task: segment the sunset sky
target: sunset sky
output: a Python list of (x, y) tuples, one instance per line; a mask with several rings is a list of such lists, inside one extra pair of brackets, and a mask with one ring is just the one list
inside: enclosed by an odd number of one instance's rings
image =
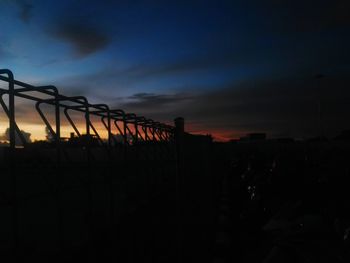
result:
[[(249, 132), (265, 132), (271, 137), (311, 137), (319, 134), (319, 105), (321, 105), (321, 121), (324, 134), (332, 137), (341, 130), (350, 128), (349, 120), (350, 108), (350, 0), (318, 1), (236, 0), (194, 1), (166, 1), (156, 0), (114, 1), (110, 0), (88, 1), (0, 0), (0, 68), (8, 68), (14, 72), (16, 79), (37, 85), (55, 84), (63, 95), (84, 95), (93, 103), (106, 103), (115, 108), (119, 108), (170, 124), (176, 116), (185, 117), (187, 132), (211, 133), (217, 140), (227, 140), (239, 137)], [(22, 129), (32, 133), (32, 138), (43, 138), (44, 128), (36, 118), (34, 108), (24, 104), (16, 116)], [(0, 114), (0, 133), (7, 128), (6, 118)], [(314, 78), (319, 74), (323, 74), (324, 78)]]

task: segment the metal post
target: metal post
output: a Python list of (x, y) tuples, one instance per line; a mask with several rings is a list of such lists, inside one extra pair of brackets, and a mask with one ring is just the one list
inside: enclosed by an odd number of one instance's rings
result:
[(184, 163), (184, 118), (179, 117), (174, 120), (175, 124), (175, 131), (176, 161), (177, 166), (176, 173), (176, 179), (175, 183), (176, 187), (176, 209), (177, 225), (178, 227), (177, 232), (178, 258), (178, 262), (182, 262), (183, 252), (183, 242), (184, 238), (183, 231), (183, 198), (182, 194), (183, 189)]

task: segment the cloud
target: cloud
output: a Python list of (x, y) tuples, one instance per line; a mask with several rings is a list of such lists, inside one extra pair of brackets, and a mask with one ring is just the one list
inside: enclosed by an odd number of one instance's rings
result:
[(0, 4), (4, 3), (14, 5), (18, 11), (19, 12), (18, 15), (19, 18), (22, 22), (27, 23), (31, 20), (33, 15), (32, 12), (34, 5), (30, 2), (33, 2), (30, 0), (0, 0)]
[(49, 30), (49, 34), (59, 40), (70, 44), (74, 49), (75, 55), (79, 57), (84, 57), (104, 49), (111, 41), (111, 37), (107, 34), (103, 32), (97, 27), (93, 25), (88, 23), (85, 19), (81, 18), (84, 22), (79, 21), (75, 20), (59, 21), (54, 27)]
[(333, 136), (341, 130), (349, 127), (346, 116), (350, 113), (350, 107), (348, 107), (346, 102), (350, 97), (350, 93), (346, 88), (350, 82), (350, 79), (345, 77), (339, 78), (334, 78), (330, 77), (322, 80), (310, 79), (263, 81), (256, 83), (247, 83), (238, 88), (229, 88), (206, 94), (199, 98), (195, 109), (189, 110), (189, 118), (202, 124), (213, 130), (218, 129), (236, 131), (259, 131), (266, 132), (271, 136), (309, 137), (319, 135), (320, 131), (319, 126), (319, 113), (318, 109), (320, 101), (322, 106), (321, 112), (322, 123), (325, 134), (329, 136)]
[(134, 108), (147, 109), (157, 107), (157, 108), (161, 107), (170, 106), (173, 104), (180, 103), (184, 101), (191, 100), (192, 96), (185, 94), (181, 93), (169, 95), (164, 94), (144, 93), (138, 93), (126, 98), (130, 101), (126, 103), (123, 105), (127, 107)]
[(179, 115), (185, 118), (188, 131), (195, 132), (212, 133), (215, 137), (223, 139), (237, 138), (249, 132), (264, 132), (273, 137), (310, 137), (319, 135), (319, 102), (321, 102), (321, 112), (322, 128), (326, 136), (334, 136), (342, 130), (350, 128), (347, 120), (350, 113), (350, 105), (346, 102), (350, 100), (350, 92), (347, 87), (350, 83), (350, 78), (343, 76), (327, 76), (323, 79), (308, 78), (255, 81), (242, 83), (240, 86), (234, 85), (230, 87), (223, 88), (201, 94), (183, 95), (176, 94), (171, 97), (171, 104), (168, 97), (161, 95), (135, 94), (133, 102), (122, 105), (125, 109), (139, 113), (146, 112), (148, 117), (166, 122), (171, 121)]
[(210, 69), (216, 69), (218, 68), (223, 69), (228, 68), (232, 68), (243, 63), (243, 58), (239, 55), (234, 55), (230, 53), (222, 54), (212, 54), (214, 53), (205, 56), (189, 57), (185, 59), (174, 61), (167, 63), (158, 63), (141, 64), (135, 65), (124, 70), (121, 74), (140, 78), (153, 77), (191, 72)]
[(27, 23), (31, 20), (32, 16), (32, 10), (34, 6), (26, 1), (24, 0), (16, 0), (15, 3), (16, 3), (18, 7), (20, 12), (19, 16), (22, 21), (26, 23)]
[[(229, 55), (223, 56), (199, 57), (161, 63), (139, 63), (125, 68), (121, 68), (115, 65), (111, 64), (102, 68), (96, 72), (80, 75), (71, 76), (57, 80), (57, 85), (61, 86), (60, 83), (70, 83), (71, 88), (64, 88), (67, 90), (77, 88), (82, 91), (85, 96), (97, 87), (99, 87), (98, 94), (94, 95), (103, 97), (100, 91), (101, 90), (108, 92), (112, 89), (116, 91), (126, 90), (133, 86), (144, 85), (145, 81), (152, 79), (159, 80), (163, 77), (168, 77), (181, 76), (182, 74), (195, 73), (202, 70), (219, 69), (223, 69), (233, 67), (240, 64), (241, 58), (234, 60), (233, 56), (228, 54)], [(84, 88), (83, 90), (79, 89), (79, 86)]]
[[(168, 94), (162, 93), (137, 93), (120, 99), (118, 105), (109, 104), (111, 108), (120, 108), (128, 112), (132, 112), (140, 116), (172, 124), (173, 119), (179, 116), (184, 117), (187, 125), (187, 131), (191, 132), (212, 133), (216, 138), (225, 139), (236, 138), (244, 135), (249, 132), (264, 132), (273, 137), (311, 137), (319, 134), (319, 105), (321, 101), (321, 114), (322, 124), (325, 135), (332, 137), (342, 130), (350, 128), (348, 117), (350, 113), (350, 91), (348, 87), (350, 83), (350, 78), (346, 75), (327, 75), (323, 78), (319, 79), (312, 77), (247, 81), (238, 85), (237, 84), (219, 88), (209, 91), (198, 93), (188, 92)], [(16, 118), (20, 128), (22, 123), (39, 124), (43, 125), (42, 121), (36, 112), (33, 105), (29, 103), (21, 103), (16, 106)], [(43, 107), (51, 122), (53, 118), (53, 107)], [(83, 125), (84, 119), (82, 114), (72, 114), (79, 125)]]
[(111, 108), (118, 108), (122, 109), (128, 113), (134, 113), (137, 115), (168, 123), (172, 121), (174, 113), (180, 111), (181, 107), (182, 107), (194, 99), (194, 94), (185, 93), (167, 94), (141, 93), (137, 93), (131, 96), (120, 98), (117, 105), (110, 104)]
[(230, 53), (222, 54), (215, 54), (214, 53), (204, 56), (188, 57), (184, 59), (180, 59), (173, 61), (164, 62), (160, 62), (156, 63), (152, 62), (135, 64), (127, 68), (117, 70), (113, 70), (113, 72), (107, 71), (103, 71), (107, 74), (115, 76), (122, 77), (126, 79), (131, 79), (139, 81), (147, 78), (154, 77), (159, 77), (166, 76), (177, 75), (190, 72), (191, 73), (198, 71), (214, 69), (221, 69), (232, 68), (241, 64), (244, 63), (243, 56), (239, 55), (234, 55)]

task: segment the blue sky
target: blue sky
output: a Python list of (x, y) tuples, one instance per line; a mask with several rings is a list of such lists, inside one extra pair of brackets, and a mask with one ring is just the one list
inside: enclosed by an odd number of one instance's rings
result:
[[(38, 85), (55, 84), (63, 94), (85, 95), (92, 102), (103, 102), (115, 107), (170, 123), (176, 116), (183, 116), (187, 121), (189, 131), (211, 133), (220, 140), (238, 137), (247, 132), (262, 131), (274, 136), (293, 136), (300, 137), (313, 136), (317, 133), (312, 124), (317, 118), (314, 107), (310, 106), (316, 104), (311, 86), (319, 85), (325, 94), (331, 92), (333, 96), (325, 96), (325, 104), (329, 110), (325, 115), (325, 123), (329, 136), (342, 129), (349, 128), (335, 105), (339, 92), (343, 92), (342, 98), (349, 96), (343, 90), (348, 85), (350, 33), (349, 4), (346, 0), (320, 1), (316, 5), (311, 1), (259, 1), (162, 1), (158, 0), (142, 1), (116, 1), (108, 0), (92, 1), (64, 0), (60, 1), (0, 0), (0, 67), (12, 69), (17, 79)], [(318, 85), (313, 76), (322, 73), (327, 77)]]

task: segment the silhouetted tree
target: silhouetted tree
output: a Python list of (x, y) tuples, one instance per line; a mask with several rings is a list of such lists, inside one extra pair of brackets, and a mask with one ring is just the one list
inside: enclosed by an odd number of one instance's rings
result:
[(49, 142), (53, 142), (55, 141), (55, 137), (54, 136), (50, 131), (46, 125), (45, 130), (46, 136), (45, 136), (47, 141)]
[[(10, 135), (10, 130), (11, 129), (7, 128), (4, 133), (4, 134), (0, 136), (0, 139), (9, 141)], [(31, 133), (26, 132), (23, 130), (21, 130), (21, 132), (26, 142), (29, 143), (31, 142)], [(15, 140), (16, 144), (21, 144), (22, 142), (22, 141), (17, 133), (15, 133)]]

